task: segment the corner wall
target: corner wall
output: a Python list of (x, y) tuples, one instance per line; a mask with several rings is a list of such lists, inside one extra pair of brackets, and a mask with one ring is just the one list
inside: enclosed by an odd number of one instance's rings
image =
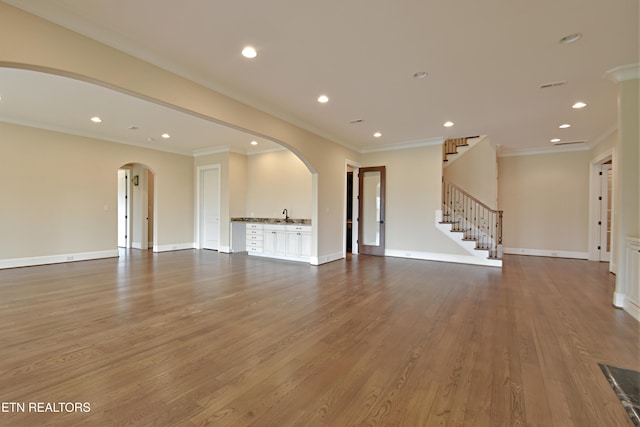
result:
[(503, 235), (504, 252), (517, 254), (551, 256), (588, 259), (589, 178), (589, 165), (591, 156), (589, 151), (566, 152), (499, 157), (499, 193), (500, 209), (504, 211)]

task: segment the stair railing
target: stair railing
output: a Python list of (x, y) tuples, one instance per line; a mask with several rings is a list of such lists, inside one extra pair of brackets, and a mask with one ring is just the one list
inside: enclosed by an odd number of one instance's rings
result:
[(443, 176), (442, 198), (443, 210), (442, 222), (452, 224), (452, 231), (463, 232), (463, 240), (471, 240), (476, 241), (476, 249), (488, 250), (490, 259), (502, 259), (502, 229), (503, 211), (490, 208), (457, 186), (446, 181)]

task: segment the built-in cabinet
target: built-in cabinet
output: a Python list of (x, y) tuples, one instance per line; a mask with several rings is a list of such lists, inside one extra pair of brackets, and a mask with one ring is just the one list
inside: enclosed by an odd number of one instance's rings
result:
[(298, 261), (309, 261), (311, 256), (312, 238), (311, 225), (273, 224), (246, 223), (246, 247), (248, 254), (253, 255), (283, 259)]

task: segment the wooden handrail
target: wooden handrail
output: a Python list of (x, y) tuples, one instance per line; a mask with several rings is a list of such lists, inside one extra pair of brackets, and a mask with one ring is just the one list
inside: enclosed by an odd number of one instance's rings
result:
[(489, 207), (485, 204), (464, 190), (454, 184), (450, 183), (443, 177), (442, 179), (443, 183), (444, 184), (448, 185), (454, 188), (461, 193), (486, 209), (494, 213), (504, 212), (502, 211), (496, 210)]

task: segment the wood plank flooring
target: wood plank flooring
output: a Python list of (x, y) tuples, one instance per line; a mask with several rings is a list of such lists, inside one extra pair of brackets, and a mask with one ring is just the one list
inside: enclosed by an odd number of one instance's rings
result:
[[(121, 258), (0, 271), (0, 397), (2, 426), (69, 425), (230, 426), (577, 426), (617, 427), (633, 425), (596, 363), (640, 370), (640, 324), (628, 314), (611, 306), (614, 281), (605, 264), (576, 260), (507, 256), (502, 269), (392, 258), (357, 256), (318, 267), (303, 264), (192, 250), (167, 253), (128, 252)], [(89, 402), (90, 412), (29, 412), (28, 402)], [(25, 412), (7, 410), (9, 401), (26, 403)]]

